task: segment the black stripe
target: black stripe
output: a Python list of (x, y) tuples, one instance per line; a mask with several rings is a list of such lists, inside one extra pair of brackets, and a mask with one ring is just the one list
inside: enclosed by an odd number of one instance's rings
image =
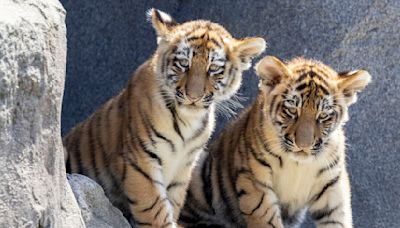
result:
[(249, 150), (251, 155), (252, 154), (254, 158), (257, 162), (265, 167), (269, 167), (267, 168), (272, 169), (271, 165), (266, 161), (258, 156), (258, 154), (253, 147), (253, 146), (249, 140), (244, 135), (244, 142), (248, 152)]
[(326, 87), (330, 87), (329, 86), (325, 79), (319, 75), (315, 74), (317, 75), (314, 76), (320, 80), (321, 83), (322, 81), (322, 85), (323, 83)]
[(299, 85), (298, 85), (295, 90), (297, 91), (301, 91), (307, 87), (308, 86), (307, 83), (303, 83)]
[[(142, 119), (145, 121), (146, 128), (148, 128), (147, 130), (151, 131), (157, 137), (163, 140), (168, 143), (171, 148), (172, 153), (173, 152), (177, 151), (176, 150), (174, 143), (169, 139), (156, 130), (156, 128), (155, 127), (147, 117), (143, 115), (142, 111), (140, 111)], [(154, 146), (155, 142), (153, 138), (152, 138), (150, 134), (149, 133), (149, 138), (151, 138), (152, 145)]]
[(165, 208), (165, 205), (162, 205), (159, 209), (154, 216), (154, 219), (156, 219), (164, 208)]
[(151, 133), (152, 133), (150, 128), (152, 128), (148, 125), (151, 125), (149, 119), (144, 114), (141, 108), (138, 108), (139, 114), (140, 116), (142, 121), (141, 121), (144, 126), (144, 127), (146, 134), (150, 141), (154, 148), (155, 145), (155, 142), (151, 135)]
[(90, 155), (91, 156), (90, 161), (91, 159), (92, 168), (94, 171), (94, 178), (98, 181), (100, 185), (104, 187), (104, 186), (101, 182), (97, 177), (99, 176), (99, 172), (97, 168), (96, 159), (96, 151), (94, 143), (93, 131), (93, 127), (94, 123), (93, 122), (92, 123), (93, 119), (91, 119), (87, 126), (88, 128), (88, 135)]
[(182, 140), (183, 142), (184, 140), (184, 139), (179, 127), (177, 120), (177, 114), (175, 108), (164, 96), (163, 98), (164, 102), (167, 108), (170, 112), (172, 116), (173, 126), (175, 131), (179, 136)]
[(203, 39), (205, 34), (200, 35), (202, 36), (196, 36), (196, 35), (188, 37), (187, 39), (186, 37), (186, 41), (189, 42), (200, 39)]
[(312, 212), (311, 215), (314, 220), (320, 220), (326, 217), (328, 217), (336, 210), (341, 206), (339, 205), (333, 208), (326, 208), (328, 207), (318, 210)]
[(185, 183), (181, 182), (179, 182), (173, 181), (175, 182), (171, 182), (167, 187), (167, 191), (171, 190), (171, 189), (183, 186), (185, 186)]
[(125, 194), (126, 200), (127, 198), (128, 203), (133, 205), (137, 204), (137, 202), (126, 195)]
[(331, 169), (337, 165), (338, 165), (339, 160), (340, 160), (339, 156), (335, 156), (335, 158), (332, 163), (331, 163), (327, 166), (320, 169), (317, 174), (317, 177), (321, 176), (323, 173)]
[[(147, 148), (144, 141), (140, 137), (139, 135), (135, 135), (133, 129), (132, 130), (131, 120), (131, 116), (129, 113), (129, 120), (128, 133), (130, 134), (131, 138), (132, 141), (138, 143), (140, 147), (140, 149), (152, 158), (156, 160), (159, 165), (162, 166), (162, 160), (154, 153), (148, 149)], [(150, 135), (149, 137), (151, 138)]]
[(159, 165), (162, 166), (163, 164), (163, 163), (160, 157), (158, 156), (154, 153), (148, 149), (147, 150), (146, 146), (143, 141), (139, 138), (136, 140), (138, 141), (140, 146), (142, 150), (152, 158), (156, 160)]
[(158, 195), (155, 201), (154, 201), (152, 205), (147, 208), (143, 209), (142, 212), (145, 212), (153, 209), (155, 205), (156, 205), (160, 198)]
[(74, 152), (76, 156), (73, 156), (76, 158), (77, 166), (77, 173), (84, 174), (86, 174), (86, 172), (83, 167), (81, 157), (81, 153), (80, 149), (81, 143), (82, 129), (83, 125), (81, 125), (77, 130), (76, 135), (75, 133), (75, 138), (74, 143), (76, 146)]
[(211, 42), (216, 46), (220, 48), (221, 48), (221, 44), (216, 40), (213, 38), (209, 38), (210, 43)]
[(155, 136), (163, 140), (168, 143), (171, 148), (172, 153), (173, 152), (176, 152), (176, 148), (174, 143), (169, 139), (163, 135), (155, 129), (154, 125), (150, 124), (151, 130), (154, 132)]
[(236, 172), (236, 176), (235, 181), (236, 182), (240, 175), (248, 175), (250, 180), (261, 187), (265, 189), (270, 189), (268, 190), (274, 191), (273, 188), (266, 183), (260, 180), (255, 177), (253, 172), (252, 171), (248, 169), (242, 168)]
[(187, 140), (189, 142), (199, 137), (204, 131), (208, 125), (209, 117), (207, 114), (203, 119), (202, 122), (202, 124), (199, 129), (197, 129), (193, 135)]
[[(104, 146), (102, 141), (101, 132), (100, 132), (96, 135), (98, 136), (94, 139), (97, 141), (99, 151), (102, 155), (104, 166), (104, 168), (108, 171), (103, 173), (108, 173), (111, 179), (113, 188), (119, 188), (120, 186), (120, 184), (110, 168), (110, 159), (107, 159), (106, 150), (105, 152)], [(99, 115), (97, 121), (97, 127), (101, 128), (101, 115)], [(123, 180), (125, 179), (126, 171), (126, 165), (124, 162), (124, 168), (122, 176)], [(109, 121), (109, 119), (106, 120)]]
[(203, 166), (201, 171), (203, 186), (204, 197), (205, 197), (207, 204), (213, 211), (215, 214), (212, 203), (213, 201), (213, 188), (211, 180), (211, 162), (212, 158), (211, 157), (207, 155), (208, 157), (205, 158), (205, 163), (204, 161)]
[(227, 188), (228, 187), (224, 185), (224, 179), (223, 175), (222, 170), (224, 170), (222, 166), (222, 162), (217, 162), (216, 173), (216, 174), (218, 178), (217, 184), (218, 182), (218, 189), (220, 193), (219, 195), (220, 195), (225, 210), (224, 214), (234, 223), (236, 223), (236, 220), (240, 218), (237, 218), (237, 216), (234, 216), (233, 214), (234, 208), (233, 210), (232, 205), (233, 201), (228, 198), (228, 194), (226, 190)]
[(315, 202), (319, 200), (329, 187), (330, 187), (334, 185), (338, 182), (340, 176), (339, 175), (337, 176), (331, 180), (326, 184), (325, 185), (320, 192), (312, 197), (312, 201)]
[[(202, 212), (202, 214), (208, 214), (209, 212), (205, 209), (200, 207), (201, 204), (193, 197), (192, 193), (189, 188), (189, 191), (188, 189), (187, 194), (184, 209), (182, 212), (186, 212), (193, 216), (197, 218), (202, 218), (203, 220), (203, 216), (200, 215), (200, 212)], [(214, 214), (215, 214), (214, 210), (213, 213)], [(194, 207), (195, 209), (192, 208)], [(193, 205), (195, 206), (192, 206)]]
[(263, 193), (261, 198), (259, 202), (255, 208), (253, 208), (253, 210), (249, 213), (244, 213), (242, 210), (241, 212), (246, 215), (251, 215), (257, 210), (260, 208), (264, 200), (265, 194), (266, 193)]
[(146, 226), (152, 226), (152, 224), (150, 223), (141, 222), (136, 220), (135, 221), (135, 225)]
[(309, 72), (304, 72), (306, 73), (301, 74), (297, 80), (296, 79), (296, 83), (303, 81), (304, 79), (308, 77), (309, 73), (308, 75)]
[(193, 227), (190, 225), (196, 224), (198, 221), (198, 219), (190, 215), (186, 215), (182, 213), (181, 213), (179, 217), (179, 221), (184, 223), (184, 225), (188, 225), (190, 224), (189, 228), (190, 227)]
[(318, 88), (322, 91), (324, 95), (329, 95), (329, 91), (328, 90), (325, 86), (319, 85)]
[(272, 224), (272, 221), (276, 215), (277, 212), (275, 210), (274, 214), (273, 214), (268, 222), (269, 225), (273, 228), (275, 228), (275, 226), (276, 225)]
[(275, 110), (274, 105), (275, 107), (276, 101), (279, 95), (274, 95), (271, 99), (270, 108), (269, 113), (272, 118), (273, 114), (273, 113)]
[[(262, 130), (263, 129), (258, 129), (258, 130), (255, 135), (256, 135), (256, 137), (259, 141), (262, 146), (263, 146), (263, 150), (273, 157), (279, 160), (279, 165), (282, 169), (283, 165), (283, 161), (281, 156), (273, 152), (272, 151), (267, 141), (262, 139), (265, 138), (264, 133)], [(260, 137), (263, 136), (263, 138)]]
[(129, 158), (127, 157), (124, 158), (128, 160), (130, 166), (139, 173), (143, 175), (146, 179), (152, 182), (160, 185), (163, 186), (163, 185), (164, 184), (159, 181), (155, 180), (148, 174), (143, 170)]

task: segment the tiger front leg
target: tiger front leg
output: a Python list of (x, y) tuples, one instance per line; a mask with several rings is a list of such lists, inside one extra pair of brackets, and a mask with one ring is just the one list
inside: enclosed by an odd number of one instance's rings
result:
[(255, 183), (251, 180), (244, 176), (239, 176), (237, 183), (237, 190), (239, 198), (239, 205), (241, 212), (244, 217), (249, 228), (267, 227), (276, 228), (283, 228), (283, 225), (280, 213), (280, 207), (279, 209), (278, 199), (274, 191), (269, 187), (260, 183)]
[(175, 178), (167, 187), (167, 191), (170, 201), (173, 206), (174, 214), (174, 221), (177, 221), (179, 217), (180, 212), (184, 204), (187, 192), (187, 189), (190, 181), (192, 169), (192, 166), (186, 166), (180, 173), (180, 175)]
[(313, 219), (315, 223), (318, 228), (349, 228), (353, 227), (352, 222), (351, 202), (350, 186), (348, 176), (346, 171), (342, 171), (342, 174), (329, 180), (315, 195), (312, 200), (312, 203), (309, 210)]
[(162, 170), (160, 166), (152, 161), (141, 161), (140, 164), (130, 160), (126, 162), (126, 173), (125, 178), (123, 181), (124, 191), (128, 199), (130, 211), (133, 219), (134, 227), (170, 227), (175, 228), (177, 226), (173, 218), (173, 208), (169, 201), (166, 188), (161, 179)]

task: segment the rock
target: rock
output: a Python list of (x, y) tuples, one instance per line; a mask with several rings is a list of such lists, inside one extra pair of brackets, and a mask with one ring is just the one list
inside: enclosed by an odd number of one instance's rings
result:
[(87, 228), (115, 228), (113, 227), (122, 228), (129, 228), (131, 227), (128, 222), (123, 215), (121, 211), (114, 207), (105, 195), (105, 194), (101, 186), (91, 179), (85, 176), (78, 174), (67, 174), (67, 177), (70, 184), (73, 192), (81, 209), (82, 216), (85, 222)]
[(75, 228), (84, 227), (79, 208), (68, 183), (66, 179), (65, 168), (60, 129), (61, 100), (63, 96), (66, 60), (66, 42), (65, 11), (57, 0), (0, 0), (0, 7), (0, 227), (71, 227)]

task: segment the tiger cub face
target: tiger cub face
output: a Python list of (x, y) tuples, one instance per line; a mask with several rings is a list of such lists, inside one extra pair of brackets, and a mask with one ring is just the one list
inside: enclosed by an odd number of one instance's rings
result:
[(200, 20), (192, 21), (181, 24), (176, 23), (169, 15), (159, 10), (151, 9), (148, 14), (157, 33), (158, 39), (158, 46), (155, 58), (157, 62), (155, 65), (155, 70), (161, 82), (163, 93), (162, 95), (167, 97), (174, 102), (176, 106), (185, 109), (207, 109), (212, 103), (228, 99), (239, 89), (242, 78), (242, 71), (248, 69), (251, 64), (251, 59), (264, 51), (265, 47), (265, 41), (261, 38), (247, 38), (239, 40), (232, 37), (221, 25), (207, 21)]
[(268, 56), (261, 60), (256, 66), (256, 72), (261, 78), (263, 91), (266, 95), (265, 110), (267, 110), (268, 120), (275, 130), (272, 136), (273, 145), (284, 153), (288, 153), (290, 158), (299, 161), (306, 161), (320, 154), (328, 144), (332, 136), (333, 132), (347, 120), (347, 110), (349, 106), (356, 101), (356, 93), (364, 89), (371, 79), (369, 73), (363, 70), (342, 73), (338, 73), (329, 67), (320, 62), (298, 58), (286, 64), (275, 58)]

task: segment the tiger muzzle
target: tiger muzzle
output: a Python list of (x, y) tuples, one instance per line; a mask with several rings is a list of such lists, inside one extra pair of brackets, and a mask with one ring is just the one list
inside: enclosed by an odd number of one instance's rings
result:
[(187, 99), (192, 102), (196, 102), (200, 100), (204, 95), (205, 93), (206, 75), (201, 74), (197, 72), (194, 69), (194, 72), (189, 72), (186, 83), (185, 87)]
[(298, 125), (296, 126), (295, 135), (295, 142), (297, 146), (298, 147), (305, 152), (304, 150), (308, 150), (311, 149), (314, 143), (315, 139), (315, 124), (313, 119), (309, 117), (303, 117), (305, 118), (300, 118), (299, 121)]

